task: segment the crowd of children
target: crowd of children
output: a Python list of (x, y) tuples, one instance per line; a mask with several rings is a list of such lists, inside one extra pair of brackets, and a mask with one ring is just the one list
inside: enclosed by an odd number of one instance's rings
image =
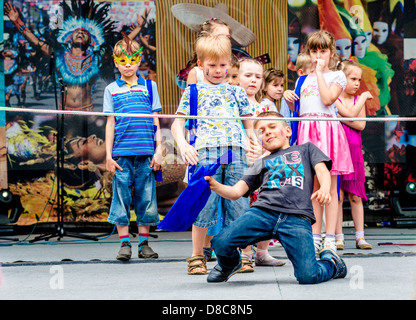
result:
[[(266, 70), (258, 60), (248, 58), (239, 60), (233, 56), (230, 38), (232, 31), (225, 23), (217, 19), (211, 19), (204, 24), (195, 46), (194, 67), (189, 75), (188, 86), (184, 91), (176, 113), (182, 116), (202, 116), (195, 127), (189, 127), (184, 117), (177, 117), (172, 125), (172, 132), (183, 160), (195, 169), (211, 164), (230, 149), (236, 157), (223, 164), (212, 177), (206, 177), (212, 191), (207, 203), (192, 226), (192, 253), (188, 260), (188, 275), (207, 274), (206, 262), (214, 249), (218, 263), (208, 276), (208, 282), (224, 282), (236, 272), (254, 272), (253, 257), (256, 265), (281, 266), (286, 263), (271, 256), (268, 251), (270, 239), (279, 240), (293, 266), (298, 283), (316, 283), (346, 276), (347, 266), (335, 252), (344, 246), (342, 231), (342, 204), (345, 192), (349, 194), (356, 230), (356, 248), (367, 249), (372, 248), (364, 239), (362, 199), (366, 199), (364, 185), (365, 181), (360, 132), (364, 129), (365, 122), (348, 121), (348, 117), (365, 117), (364, 101), (372, 98), (369, 93), (356, 96), (362, 72), (359, 65), (349, 61), (341, 62), (336, 53), (334, 37), (326, 31), (318, 31), (309, 35), (304, 50), (298, 57), (296, 68), (298, 75), (307, 75), (299, 91), (284, 90), (285, 76), (282, 71), (272, 68)], [(148, 245), (149, 227), (158, 224), (153, 172), (161, 169), (160, 138), (154, 128), (159, 126), (157, 118), (125, 118), (108, 116), (106, 130), (107, 168), (113, 175), (113, 198), (109, 221), (117, 226), (121, 244), (117, 259), (128, 260), (131, 256), (131, 244), (128, 237), (131, 197), (130, 186), (142, 186), (134, 197), (139, 233), (139, 257), (154, 258), (158, 256)], [(152, 82), (151, 95), (145, 82), (136, 75), (141, 53), (135, 41), (124, 39), (114, 47), (114, 61), (122, 76), (105, 89), (104, 112), (153, 114), (161, 111), (156, 85)], [(291, 117), (299, 99), (299, 119), (313, 117), (321, 121), (299, 121), (296, 144), (291, 145), (292, 127), (280, 117)], [(206, 240), (209, 229), (221, 225), (210, 242)], [(195, 135), (196, 141), (188, 141), (186, 128)], [(324, 211), (326, 225), (325, 236), (322, 240), (322, 226)], [(258, 117), (257, 121), (240, 120), (250, 116)], [(338, 176), (340, 181), (340, 200), (338, 201)]]

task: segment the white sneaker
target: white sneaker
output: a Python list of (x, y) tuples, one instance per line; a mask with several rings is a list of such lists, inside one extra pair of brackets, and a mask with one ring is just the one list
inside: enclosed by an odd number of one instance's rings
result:
[(322, 242), (322, 238), (315, 238), (314, 236), (313, 240), (314, 244), (315, 254), (318, 256), (320, 249), (321, 251)]
[(335, 252), (337, 252), (337, 246), (335, 240), (336, 239), (326, 239), (323, 244), (323, 248), (328, 248), (334, 251)]

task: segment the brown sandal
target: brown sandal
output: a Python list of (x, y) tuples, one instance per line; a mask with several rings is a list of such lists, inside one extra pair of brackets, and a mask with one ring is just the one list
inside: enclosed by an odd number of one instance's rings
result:
[(254, 268), (252, 264), (252, 260), (248, 257), (244, 255), (241, 255), (242, 264), (242, 268), (237, 272), (240, 273), (249, 273), (254, 272)]
[[(197, 255), (197, 256), (190, 257), (185, 260), (188, 262), (188, 275), (206, 275), (207, 272), (206, 261), (204, 257), (204, 256)], [(195, 269), (203, 269), (203, 271), (195, 271)]]

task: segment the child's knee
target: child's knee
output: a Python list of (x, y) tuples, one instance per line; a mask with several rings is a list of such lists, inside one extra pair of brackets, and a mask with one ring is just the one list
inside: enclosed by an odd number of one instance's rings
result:
[(350, 202), (354, 204), (359, 204), (361, 202), (361, 198), (359, 196), (355, 195), (350, 195), (349, 198)]
[(296, 275), (296, 278), (299, 284), (316, 284), (317, 282), (317, 278), (315, 274), (309, 272), (305, 272), (299, 275)]

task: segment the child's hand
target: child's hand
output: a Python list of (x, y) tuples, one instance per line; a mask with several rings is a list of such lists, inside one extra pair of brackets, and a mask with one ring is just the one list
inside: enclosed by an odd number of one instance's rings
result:
[(115, 170), (117, 169), (121, 171), (123, 171), (123, 170), (114, 159), (111, 158), (106, 160), (106, 170), (110, 172), (113, 177), (115, 174)]
[(249, 143), (250, 145), (248, 149), (244, 149), (247, 153), (247, 159), (250, 165), (256, 160), (262, 156), (263, 150), (262, 146), (256, 141), (250, 140)]
[(312, 194), (311, 199), (311, 200), (315, 200), (322, 206), (323, 206), (330, 203), (331, 201), (331, 199), (330, 192), (322, 189), (323, 188), (321, 188), (316, 191), (316, 192)]
[(162, 161), (163, 157), (162, 153), (161, 148), (157, 148), (155, 153), (151, 161), (150, 166), (151, 167), (152, 167), (154, 171), (158, 171), (162, 169)]
[(213, 177), (209, 176), (205, 176), (204, 178), (209, 184), (211, 190), (215, 192), (217, 186), (218, 187), (220, 185)]
[(324, 71), (325, 67), (325, 61), (321, 59), (316, 59), (315, 61), (316, 65), (315, 70), (316, 73), (322, 73)]
[(283, 94), (283, 96), (286, 101), (287, 102), (292, 104), (297, 100), (300, 98), (295, 94), (295, 92), (291, 90), (286, 90)]
[(181, 155), (186, 164), (195, 165), (198, 163), (198, 157), (199, 155), (195, 148), (188, 144), (186, 144), (183, 148), (179, 148), (181, 149)]
[(366, 99), (373, 99), (373, 98), (372, 94), (368, 91), (366, 91), (362, 93), (361, 96), (362, 96)]

